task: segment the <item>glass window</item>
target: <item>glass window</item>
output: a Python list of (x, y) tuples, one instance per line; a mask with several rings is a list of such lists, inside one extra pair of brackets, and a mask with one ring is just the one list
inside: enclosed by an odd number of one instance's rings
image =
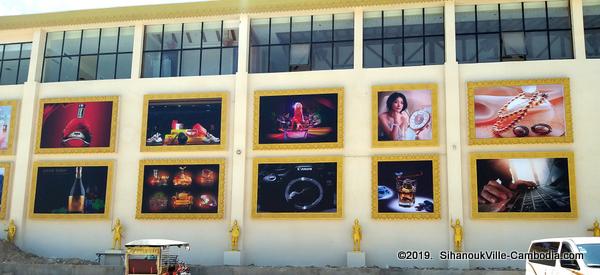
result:
[(508, 4), (500, 4), (501, 18), (501, 25), (502, 31), (519, 31), (523, 30), (523, 14), (522, 3), (512, 3)]
[(176, 50), (181, 48), (182, 24), (169, 24), (164, 26), (163, 42), (162, 49), (165, 50)]
[(312, 59), (311, 58), (312, 66), (312, 70), (327, 70), (332, 69), (332, 43), (318, 43), (312, 45), (311, 53)]
[(586, 58), (600, 58), (600, 0), (584, 0), (583, 3), (584, 29), (585, 34), (585, 38)]
[[(46, 37), (46, 45), (42, 75), (42, 82), (71, 81), (105, 79), (114, 79), (119, 71), (119, 78), (130, 78), (131, 70), (131, 56), (133, 49), (133, 27), (112, 27), (114, 28), (91, 29), (48, 33)], [(126, 57), (117, 62), (116, 55)]]
[(310, 43), (311, 39), (311, 16), (295, 16), (297, 17), (292, 17), (291, 36), (292, 43)]
[(285, 17), (283, 18), (271, 18), (271, 23), (270, 44), (289, 44), (290, 34), (290, 17)]
[(106, 55), (100, 55), (98, 59), (97, 79), (113, 79), (114, 77), (115, 68), (116, 56), (115, 54), (108, 54)]
[[(142, 78), (210, 75), (229, 74), (235, 74), (237, 70), (238, 20), (202, 22), (179, 24), (173, 24), (146, 26), (144, 43), (149, 43), (144, 46)], [(251, 35), (252, 42), (257, 42), (256, 37)], [(252, 21), (253, 25), (261, 22)], [(270, 37), (267, 32), (266, 37)]]
[(182, 58), (181, 75), (184, 76), (195, 76), (200, 75), (200, 62), (201, 50), (184, 50), (182, 53)]
[(11, 61), (4, 60), (2, 63), (2, 69), (0, 79), (0, 84), (2, 85), (15, 84), (17, 83), (17, 79), (19, 62), (18, 60), (9, 60)]
[(238, 55), (238, 48), (223, 48), (221, 54), (221, 74), (233, 74), (237, 71), (238, 61), (237, 59)]
[(444, 45), (444, 12), (443, 7), (428, 8), (371, 12), (364, 12), (364, 27), (363, 31), (365, 34), (363, 44), (363, 68), (428, 65), (443, 64), (445, 60)]
[(96, 79), (96, 72), (98, 55), (88, 55), (86, 56), (81, 56), (79, 67), (79, 80), (92, 80)]
[[(566, 59), (573, 58), (572, 37), (570, 23), (569, 6), (567, 0), (556, 0), (543, 2), (514, 3), (456, 6), (457, 28), (456, 44), (457, 50), (457, 59), (459, 63), (493, 62), (504, 61), (527, 60)], [(477, 17), (471, 16), (473, 9)], [(474, 28), (471, 23), (476, 20)]]
[(81, 50), (81, 54), (94, 54), (98, 53), (99, 44), (100, 38), (100, 29), (93, 29), (89, 30), (84, 30), (82, 35)]
[(209, 49), (207, 50), (203, 50), (201, 60), (202, 60), (201, 69), (201, 75), (219, 75), (220, 67), (220, 49)]
[[(383, 11), (383, 30), (385, 38), (395, 38), (402, 37), (402, 10), (395, 10), (391, 11)], [(378, 36), (375, 38), (379, 38), (382, 36)]]
[(300, 16), (263, 19), (255, 19), (251, 21), (251, 40), (249, 73), (283, 72), (317, 70), (346, 69), (353, 67), (354, 16), (351, 12), (341, 14), (330, 14), (310, 16)]
[(476, 31), (475, 22), (476, 24), (475, 15), (475, 6), (458, 6), (455, 8), (456, 14), (456, 21), (455, 26), (457, 34), (470, 33), (475, 33)]
[(404, 20), (403, 36), (406, 37), (423, 36), (423, 24), (424, 26), (423, 17), (423, 9), (409, 9), (404, 11)]
[(269, 61), (270, 59), (269, 68), (270, 72), (285, 72), (289, 71), (289, 45), (276, 45), (270, 46)]
[(382, 37), (382, 11), (376, 11), (374, 12), (365, 12), (363, 15), (363, 39), (376, 39)]
[(31, 51), (31, 42), (25, 43), (0, 44), (0, 85), (8, 85), (21, 84), (26, 82), (29, 69), (29, 63)]
[(320, 15), (316, 16), (313, 16), (313, 22), (312, 24), (313, 28), (312, 35), (313, 35), (312, 40), (314, 42), (319, 42), (332, 41), (333, 37), (333, 28), (332, 15)]
[[(385, 59), (382, 53), (383, 49), (382, 48), (382, 40), (365, 40), (363, 44), (363, 68), (372, 68), (383, 67), (383, 62)], [(402, 66), (400, 62), (398, 66)]]
[[(101, 30), (100, 52), (101, 53), (111, 53), (116, 52), (117, 48), (118, 32), (118, 28), (107, 28)], [(132, 49), (128, 50), (132, 52)]]

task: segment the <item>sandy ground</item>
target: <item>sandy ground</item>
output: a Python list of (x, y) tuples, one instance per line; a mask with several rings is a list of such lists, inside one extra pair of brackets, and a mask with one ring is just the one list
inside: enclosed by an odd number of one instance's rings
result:
[(0, 240), (0, 263), (7, 263), (11, 262), (18, 263), (43, 264), (50, 264), (54, 263), (59, 264), (68, 264), (91, 265), (95, 265), (99, 263), (75, 258), (61, 259), (63, 258), (46, 258), (37, 256), (33, 254), (28, 253), (21, 250), (15, 245), (4, 240)]

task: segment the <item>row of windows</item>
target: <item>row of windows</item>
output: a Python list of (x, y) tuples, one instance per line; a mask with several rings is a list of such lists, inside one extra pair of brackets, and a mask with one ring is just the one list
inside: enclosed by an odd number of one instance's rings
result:
[(13, 44), (0, 44), (0, 85), (23, 84), (27, 79), (31, 49), (31, 43), (15, 43)]
[(585, 38), (586, 56), (589, 58), (600, 58), (600, 0), (587, 0), (583, 2), (584, 6), (583, 11), (584, 20)]
[(573, 58), (573, 50), (568, 0), (522, 3), (492, 4), (464, 6), (457, 6), (456, 11), (456, 34), (457, 62), (462, 63), (496, 62), (500, 61), (531, 60), (564, 59)]
[(303, 16), (257, 19), (251, 20), (250, 37), (250, 53), (249, 72), (253, 73), (319, 70), (346, 69), (353, 68), (354, 16), (351, 12), (341, 14), (334, 14), (311, 16)]
[(214, 75), (233, 74), (237, 72), (238, 43), (238, 21), (217, 21), (215, 22), (157, 25), (145, 26), (143, 64), (142, 77), (160, 77), (183, 76)]
[[(565, 0), (554, 0), (541, 2), (512, 3), (456, 6), (456, 53), (458, 63), (472, 63), (523, 60), (573, 59), (573, 51), (569, 2)], [(344, 69), (352, 68), (354, 56), (354, 13), (252, 19), (250, 27), (249, 72), (254, 73)], [(142, 77), (163, 77), (236, 74), (238, 58), (238, 21), (215, 21), (198, 23), (151, 25), (145, 27), (142, 63)], [(443, 64), (445, 60), (444, 43), (444, 7), (399, 10), (369, 11), (363, 13), (363, 68), (369, 68)], [(71, 31), (51, 32), (47, 34), (41, 82), (131, 78), (134, 27), (121, 27)], [(31, 43), (0, 44), (0, 84), (20, 84), (26, 82)], [(600, 59), (600, 0), (583, 0), (586, 57)]]
[(57, 32), (51, 32), (47, 34), (42, 75), (42, 82), (49, 82), (83, 80), (110, 79), (130, 78), (133, 46), (134, 27), (122, 27), (116, 28), (88, 29), (84, 30)]
[(367, 68), (443, 64), (445, 60), (444, 45), (444, 11), (442, 7), (431, 8), (368, 12), (364, 12), (363, 35), (363, 67)]

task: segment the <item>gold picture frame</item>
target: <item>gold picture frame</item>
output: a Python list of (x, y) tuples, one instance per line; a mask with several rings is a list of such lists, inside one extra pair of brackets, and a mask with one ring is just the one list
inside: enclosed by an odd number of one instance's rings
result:
[[(34, 219), (71, 219), (75, 220), (80, 219), (108, 219), (110, 216), (112, 200), (112, 187), (114, 171), (114, 162), (111, 160), (79, 160), (77, 161), (37, 161), (33, 163), (32, 181), (29, 199), (29, 218)], [(36, 200), (38, 194), (48, 195), (52, 193), (47, 190), (55, 190), (58, 188), (49, 188), (43, 192), (39, 190), (41, 184), (38, 177), (40, 169), (49, 169), (48, 171), (52, 172), (52, 169), (57, 169), (57, 173), (64, 175), (69, 174), (68, 181), (66, 184), (67, 188), (63, 190), (67, 190), (69, 186), (74, 185), (69, 180), (73, 180), (72, 171), (75, 167), (90, 168), (106, 168), (106, 178), (104, 195), (104, 211), (101, 213), (94, 213), (84, 214), (78, 213), (74, 214), (61, 212), (62, 213), (55, 213), (48, 211), (50, 213), (42, 213), (36, 212)], [(82, 176), (84, 182), (90, 179), (95, 180), (102, 179), (97, 175), (102, 175), (103, 171), (99, 170), (90, 177)], [(68, 208), (68, 203), (66, 207), (64, 206), (60, 208)], [(68, 193), (65, 198), (65, 202), (68, 197)], [(85, 175), (83, 171), (81, 173)]]
[[(6, 139), (6, 148), (2, 149), (4, 141), (0, 143), (0, 155), (10, 155), (14, 154), (15, 134), (17, 130), (16, 121), (16, 117), (18, 113), (19, 107), (19, 101), (15, 100), (5, 100), (0, 102), (0, 107), (9, 106), (11, 107), (9, 125), (7, 126), (8, 136), (3, 137)], [(4, 132), (4, 128), (0, 128), (0, 131)], [(4, 127), (6, 125), (0, 125), (0, 127)]]
[[(500, 153), (471, 153), (470, 158), (470, 165), (471, 215), (473, 219), (576, 219), (578, 215), (575, 182), (575, 165), (573, 152), (502, 152)], [(528, 201), (540, 197), (545, 203)], [(552, 197), (551, 202), (544, 198)]]
[[(38, 154), (52, 154), (75, 153), (110, 153), (115, 152), (116, 144), (117, 119), (119, 104), (119, 96), (95, 96), (93, 97), (79, 97), (57, 98), (51, 98), (41, 99), (39, 102), (39, 108), (37, 125), (35, 153)], [(108, 146), (96, 147), (60, 147), (42, 148), (42, 143), (44, 127), (44, 108), (46, 104), (86, 103), (96, 103), (99, 102), (111, 102), (112, 110), (110, 118), (110, 133), (107, 139), (105, 135), (108, 133), (103, 133), (105, 142), (108, 139)], [(63, 123), (67, 126), (68, 121)]]
[[(343, 100), (344, 88), (323, 88), (318, 89), (278, 90), (271, 90), (255, 91), (254, 96), (254, 117), (253, 146), (254, 150), (302, 149), (320, 149), (343, 148)], [(261, 117), (261, 112), (269, 112), (269, 110), (261, 109), (261, 99), (274, 101), (267, 104), (270, 107), (276, 106), (280, 109), (271, 111), (274, 116), (288, 114), (286, 122), (293, 128), (295, 114), (285, 113), (290, 111), (294, 112), (296, 104), (291, 103), (292, 99), (305, 98), (304, 105), (316, 108), (322, 107), (320, 122), (320, 127), (314, 127), (316, 135), (310, 134), (311, 129), (306, 128), (302, 130), (304, 140), (310, 138), (315, 140), (308, 142), (300, 142), (294, 141), (287, 143), (285, 141), (289, 135), (285, 130), (280, 134), (274, 125), (271, 129), (271, 133), (261, 131), (261, 122), (264, 128), (268, 128), (267, 121), (272, 125), (278, 123), (277, 118), (273, 117), (269, 118)], [(329, 100), (328, 96), (334, 95), (337, 102), (334, 106), (326, 106), (313, 99), (320, 95), (322, 101)], [(335, 114), (335, 119), (326, 117), (326, 114)], [(261, 142), (261, 139), (270, 139), (269, 143)], [(290, 129), (290, 133), (296, 133), (301, 131)], [(300, 104), (300, 110), (307, 109)], [(287, 125), (282, 127), (287, 129)], [(311, 115), (303, 116), (305, 118)], [(298, 128), (298, 122), (295, 127)]]
[(0, 162), (0, 169), (3, 169), (4, 171), (3, 179), (1, 183), (2, 185), (0, 188), (0, 220), (4, 219), (8, 210), (9, 195), (8, 193), (10, 189), (9, 188), (11, 184), (11, 175), (12, 163), (8, 162)]
[[(372, 147), (377, 148), (411, 146), (438, 146), (438, 85), (435, 83), (424, 83), (422, 84), (408, 84), (386, 85), (372, 86)], [(404, 97), (408, 103), (408, 107), (405, 113), (412, 112), (408, 115), (409, 123), (407, 130), (410, 135), (406, 135), (406, 139), (400, 140), (391, 140), (384, 132), (379, 130), (383, 127), (380, 122), (379, 116), (386, 112), (381, 112), (386, 107), (386, 99), (391, 95)], [(429, 95), (422, 95), (422, 93), (429, 91)], [(424, 139), (418, 139), (419, 135), (423, 135)], [(416, 125), (414, 130), (410, 125)], [(415, 108), (414, 102), (418, 102)]]
[[(439, 163), (439, 156), (434, 154), (425, 154), (421, 155), (374, 156), (372, 156), (372, 219), (394, 220), (401, 219), (440, 219), (440, 210), (442, 206), (440, 202)], [(380, 168), (389, 173), (395, 171), (403, 162), (407, 165), (402, 169), (407, 169), (416, 177), (424, 179), (425, 183), (421, 182), (414, 182), (416, 188), (410, 188), (417, 191), (412, 194), (413, 201), (402, 207), (398, 206), (399, 202), (396, 189), (392, 190), (390, 186), (396, 184), (392, 182), (385, 185), (380, 185)], [(427, 212), (427, 201), (433, 204), (433, 212)], [(422, 186), (430, 180), (431, 185), (424, 188)], [(386, 211), (384, 212), (380, 211), (381, 205), (385, 205)], [(394, 175), (386, 177), (388, 181), (396, 177)], [(420, 175), (413, 173), (415, 169), (419, 170)], [(383, 203), (379, 203), (380, 197), (381, 192)], [(424, 173), (420, 169), (429, 170)], [(393, 204), (393, 208), (389, 206)]]
[[(254, 158), (253, 163), (252, 211), (251, 214), (252, 218), (264, 219), (343, 219), (343, 157), (331, 156), (325, 156), (323, 157), (288, 157), (266, 158)], [(263, 196), (259, 192), (259, 176), (266, 171), (260, 171), (260, 165), (266, 165), (268, 169), (276, 165), (281, 166), (277, 169), (287, 169), (292, 166), (297, 167), (294, 171), (287, 173), (285, 177), (299, 176), (299, 178), (292, 178), (285, 187), (285, 191), (281, 192), (275, 191), (279, 195), (283, 195), (286, 197), (274, 200), (268, 199), (269, 205), (262, 208), (280, 208), (272, 210), (259, 211), (259, 196)], [(305, 198), (305, 200), (312, 202), (299, 208), (294, 205), (292, 194), (301, 195), (306, 189), (297, 192), (292, 190), (296, 188), (291, 185), (296, 185), (306, 183), (315, 189), (316, 199), (309, 201), (313, 198)], [(273, 183), (269, 185), (279, 189), (283, 187), (282, 185), (275, 185), (276, 181), (283, 180), (279, 176), (274, 174), (266, 179)], [(318, 181), (331, 182), (332, 170), (335, 169), (335, 189)], [(299, 211), (286, 211), (293, 208)], [(268, 192), (263, 187), (261, 192)], [(312, 209), (316, 211), (302, 211)], [(331, 209), (332, 205), (336, 210)], [(330, 193), (335, 191), (335, 195)], [(314, 167), (316, 164), (321, 166)]]
[(550, 78), (546, 79), (512, 80), (494, 81), (468, 82), (468, 97), (469, 145), (527, 144), (542, 143), (573, 143), (573, 136), (569, 78)]
[[(141, 152), (161, 152), (172, 151), (207, 150), (225, 150), (227, 145), (227, 131), (228, 99), (228, 92), (210, 92), (208, 93), (190, 93), (168, 94), (148, 94), (144, 96), (143, 114), (142, 129), (140, 143)], [(221, 101), (220, 125), (220, 132), (218, 138), (220, 138), (219, 143), (211, 144), (181, 145), (159, 146), (151, 146), (147, 145), (147, 133), (149, 110), (149, 104), (153, 101), (174, 101), (197, 100), (209, 100), (211, 99), (217, 99)]]
[[(136, 213), (136, 219), (196, 219), (215, 220), (224, 218), (225, 200), (225, 194), (224, 190), (226, 169), (225, 164), (225, 159), (215, 158), (217, 159), (188, 159), (140, 160), (140, 164), (138, 182)], [(207, 165), (219, 166), (217, 190), (217, 211), (213, 213), (206, 213), (198, 212), (194, 213), (190, 212), (184, 213), (158, 213), (143, 213), (144, 208), (143, 204), (144, 200), (145, 168), (147, 166), (179, 166), (182, 165), (208, 166)], [(197, 184), (194, 179), (194, 184), (190, 180), (190, 185)], [(171, 188), (172, 191), (177, 189)]]

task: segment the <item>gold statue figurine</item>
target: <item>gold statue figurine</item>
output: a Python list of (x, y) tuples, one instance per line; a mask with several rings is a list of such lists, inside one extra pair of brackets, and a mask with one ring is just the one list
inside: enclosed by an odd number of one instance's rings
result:
[(455, 223), (456, 224), (452, 224), (452, 218), (451, 220), (451, 227), (453, 228), (454, 232), (454, 251), (457, 252), (461, 252), (462, 250), (463, 233), (463, 229), (458, 218)]
[(231, 234), (231, 250), (234, 251), (239, 251), (238, 242), (238, 241), (240, 234), (240, 228), (237, 222), (237, 220), (234, 220), (234, 222), (230, 230), (229, 231)]
[(356, 252), (360, 251), (360, 242), (362, 238), (361, 225), (360, 227), (358, 219), (355, 219), (354, 221), (352, 239), (353, 237), (353, 251)]
[(10, 242), (14, 242), (14, 241), (16, 237), (16, 226), (14, 222), (15, 221), (11, 219), (9, 223), (8, 228), (3, 231), (6, 231), (7, 233), (7, 241)]
[(121, 220), (117, 218), (114, 226), (111, 230), (113, 233), (113, 244), (112, 249), (120, 249), (121, 247), (122, 227), (120, 221)]
[(596, 237), (600, 237), (600, 225), (597, 219), (596, 219), (594, 223), (593, 222), (593, 227), (589, 229), (586, 230), (589, 231), (593, 232), (593, 236)]

